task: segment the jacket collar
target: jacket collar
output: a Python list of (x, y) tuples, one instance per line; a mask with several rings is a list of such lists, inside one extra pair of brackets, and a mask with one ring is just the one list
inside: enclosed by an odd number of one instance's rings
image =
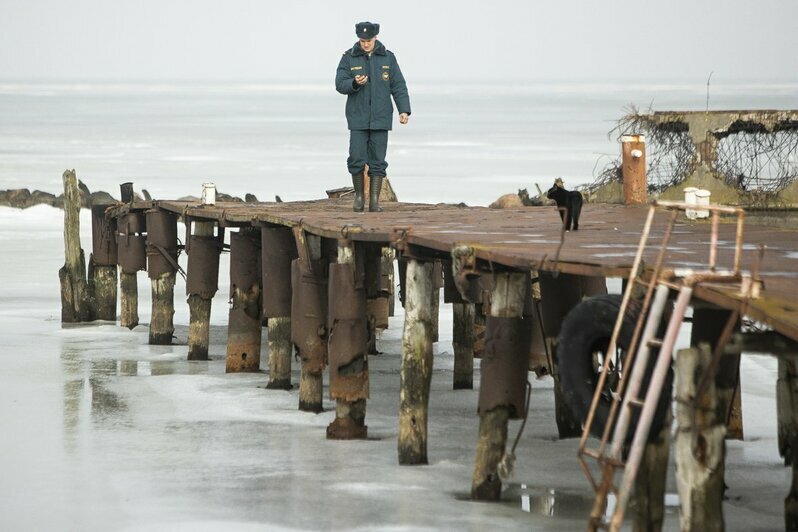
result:
[[(374, 49), (372, 53), (378, 55), (386, 55), (386, 49), (382, 43), (377, 39)], [(356, 56), (365, 55), (365, 53), (360, 46), (359, 41), (354, 44), (354, 45), (351, 51), (352, 56)]]

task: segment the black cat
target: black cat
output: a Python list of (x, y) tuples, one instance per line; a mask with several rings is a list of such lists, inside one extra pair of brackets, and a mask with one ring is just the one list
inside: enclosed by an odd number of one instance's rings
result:
[(555, 200), (566, 231), (570, 231), (572, 227), (575, 232), (579, 229), (579, 219), (583, 202), (583, 198), (580, 192), (576, 191), (569, 191), (565, 189), (562, 179), (559, 178), (555, 180), (554, 184), (547, 192), (547, 198)]

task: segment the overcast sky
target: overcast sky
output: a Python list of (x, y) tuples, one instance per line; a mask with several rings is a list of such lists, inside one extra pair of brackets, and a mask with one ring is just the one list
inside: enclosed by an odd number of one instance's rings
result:
[(552, 1), (468, 0), (404, 0), (339, 3), (334, 1), (171, 0), (0, 0), (0, 80), (48, 79), (255, 81), (323, 82), (331, 79), (342, 51), (354, 44), (354, 22), (368, 20), (381, 23), (380, 39), (396, 54), (407, 78), (415, 82), (531, 80), (705, 80), (712, 70), (716, 80), (798, 81), (798, 0), (643, 0), (636, 2), (589, 0)]

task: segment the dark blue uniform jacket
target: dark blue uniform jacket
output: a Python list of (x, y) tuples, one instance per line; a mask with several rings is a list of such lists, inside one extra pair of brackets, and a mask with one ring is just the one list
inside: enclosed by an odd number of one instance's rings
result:
[[(337, 92), (347, 95), (346, 116), (349, 130), (391, 130), (393, 114), (392, 95), (399, 113), (411, 114), (410, 103), (406, 83), (393, 53), (386, 49), (380, 41), (376, 41), (371, 57), (363, 51), (358, 43), (344, 53), (337, 70), (335, 83)], [(355, 75), (369, 75), (368, 83), (361, 86), (354, 81)]]

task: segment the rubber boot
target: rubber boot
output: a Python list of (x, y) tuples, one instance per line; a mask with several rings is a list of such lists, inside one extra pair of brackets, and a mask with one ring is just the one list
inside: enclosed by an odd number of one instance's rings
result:
[(353, 211), (358, 212), (364, 212), (364, 173), (361, 172), (357, 174), (352, 174), (352, 179), (354, 190)]
[(369, 209), (370, 212), (382, 212), (383, 210), (379, 204), (379, 198), (382, 186), (383, 177), (379, 176), (370, 176), (370, 186)]

